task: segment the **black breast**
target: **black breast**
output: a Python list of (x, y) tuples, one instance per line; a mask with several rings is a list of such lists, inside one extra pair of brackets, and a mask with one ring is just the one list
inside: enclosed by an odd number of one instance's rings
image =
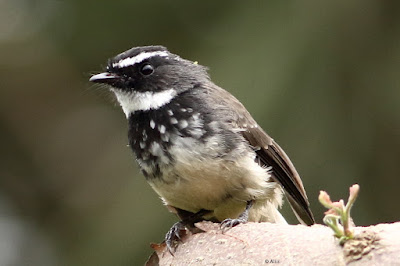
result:
[[(142, 168), (143, 174), (147, 177), (159, 177), (161, 174), (162, 167), (172, 166), (174, 162), (174, 157), (170, 152), (170, 148), (179, 137), (188, 137), (196, 139), (201, 142), (205, 141), (211, 131), (208, 125), (211, 119), (211, 115), (204, 111), (205, 104), (188, 94), (184, 93), (176, 97), (169, 103), (159, 108), (146, 111), (137, 111), (129, 116), (129, 143), (138, 160), (141, 165), (145, 164), (147, 169)], [(149, 171), (150, 167), (153, 170)]]
[[(171, 154), (171, 146), (176, 144), (181, 138), (192, 138), (196, 140), (194, 143), (198, 143), (198, 147), (189, 147), (195, 149), (204, 149), (200, 151), (208, 156), (214, 156), (218, 157), (229, 156), (230, 152), (242, 141), (243, 137), (232, 130), (227, 117), (221, 115), (222, 111), (211, 107), (209, 101), (204, 97), (199, 97), (199, 94), (204, 93), (200, 87), (180, 94), (169, 103), (159, 108), (146, 111), (137, 111), (129, 116), (129, 144), (135, 154), (140, 165), (143, 173), (148, 178), (161, 177), (163, 168), (174, 166), (174, 154)], [(209, 153), (207, 150), (207, 140), (218, 134), (219, 136), (218, 149), (213, 148)]]

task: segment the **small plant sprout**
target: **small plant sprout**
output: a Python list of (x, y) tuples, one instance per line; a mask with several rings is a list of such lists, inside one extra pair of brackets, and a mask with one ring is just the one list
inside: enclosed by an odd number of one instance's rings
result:
[(336, 202), (332, 202), (328, 193), (324, 191), (320, 191), (319, 198), (320, 203), (329, 210), (325, 212), (325, 216), (322, 221), (334, 231), (334, 236), (338, 238), (342, 246), (347, 240), (354, 238), (354, 231), (353, 229), (354, 225), (351, 218), (350, 213), (352, 207), (358, 195), (360, 186), (357, 184), (355, 184), (350, 187), (349, 191), (350, 193), (347, 204), (345, 206), (343, 199)]

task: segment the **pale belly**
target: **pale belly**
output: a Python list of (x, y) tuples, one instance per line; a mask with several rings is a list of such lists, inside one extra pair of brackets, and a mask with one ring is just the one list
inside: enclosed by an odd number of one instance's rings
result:
[[(240, 160), (234, 162), (221, 159), (203, 161), (190, 159), (186, 162), (181, 160), (173, 169), (165, 172), (162, 178), (149, 181), (150, 184), (167, 205), (194, 213), (203, 209), (213, 211), (212, 217), (221, 221), (227, 218), (236, 218), (244, 209), (248, 200), (255, 200), (254, 211), (264, 208), (269, 204), (271, 208), (275, 209), (280, 203), (282, 197), (280, 188), (276, 183), (271, 180), (270, 175), (267, 170), (255, 163), (253, 158), (245, 157)], [(257, 214), (251, 216), (256, 218)]]

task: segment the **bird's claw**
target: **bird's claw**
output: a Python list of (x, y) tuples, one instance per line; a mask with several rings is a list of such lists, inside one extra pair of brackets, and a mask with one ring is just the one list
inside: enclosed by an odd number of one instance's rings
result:
[(173, 255), (174, 252), (178, 242), (182, 240), (181, 239), (183, 236), (186, 229), (185, 225), (181, 222), (176, 222), (170, 229), (167, 233), (165, 237), (165, 241), (167, 248), (171, 255)]
[(234, 227), (240, 224), (246, 223), (248, 221), (245, 219), (240, 218), (234, 219), (229, 218), (224, 220), (220, 223), (220, 228), (224, 233), (233, 227)]

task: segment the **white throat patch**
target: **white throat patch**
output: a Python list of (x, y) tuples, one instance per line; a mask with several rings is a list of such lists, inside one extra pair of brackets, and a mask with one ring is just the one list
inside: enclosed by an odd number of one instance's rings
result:
[(164, 57), (168, 57), (168, 52), (164, 51), (155, 51), (153, 52), (143, 52), (133, 57), (124, 58), (117, 62), (112, 64), (113, 67), (116, 68), (122, 68), (136, 64), (141, 62), (151, 57), (158, 56)]
[(144, 111), (152, 109), (156, 109), (164, 105), (169, 103), (177, 94), (175, 90), (171, 89), (159, 92), (154, 92), (150, 91), (144, 92), (126, 92), (116, 89), (111, 89), (114, 93), (116, 95), (117, 99), (121, 106), (127, 118), (128, 118), (130, 113), (133, 113), (137, 111)]

